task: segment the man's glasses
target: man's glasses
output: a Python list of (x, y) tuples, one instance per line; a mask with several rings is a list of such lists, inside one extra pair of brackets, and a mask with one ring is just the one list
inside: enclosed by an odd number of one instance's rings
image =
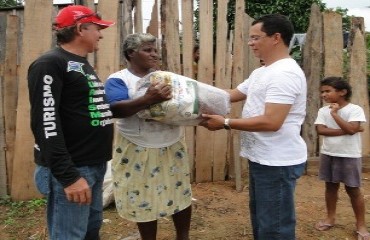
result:
[(248, 42), (256, 42), (265, 37), (269, 37), (266, 35), (264, 36), (254, 35), (252, 37), (251, 35), (248, 39)]

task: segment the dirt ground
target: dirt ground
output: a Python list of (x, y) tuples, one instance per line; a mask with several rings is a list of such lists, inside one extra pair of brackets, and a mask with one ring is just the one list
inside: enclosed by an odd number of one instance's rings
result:
[[(191, 227), (191, 240), (200, 240), (216, 239), (223, 240), (237, 240), (252, 239), (248, 207), (248, 190), (246, 186), (241, 193), (236, 192), (234, 181), (193, 184), (193, 213)], [(314, 223), (325, 216), (324, 194), (324, 184), (315, 176), (305, 175), (299, 179), (296, 194), (297, 224), (297, 239), (304, 240), (329, 240), (338, 239), (349, 240), (356, 239), (354, 215), (348, 198), (342, 185), (338, 202), (336, 226), (328, 231), (320, 232), (313, 228)], [(11, 204), (1, 204), (0, 209), (0, 240), (46, 239), (46, 233), (44, 215), (44, 207), (40, 207), (30, 212), (25, 209), (23, 214), (11, 214)], [(104, 211), (104, 224), (101, 232), (102, 240), (139, 240), (136, 224), (121, 219), (116, 212), (113, 204)], [(158, 240), (175, 240), (173, 224), (171, 218), (164, 218), (159, 221)], [(367, 209), (366, 216), (367, 222), (370, 223), (370, 173), (363, 173), (363, 189)]]

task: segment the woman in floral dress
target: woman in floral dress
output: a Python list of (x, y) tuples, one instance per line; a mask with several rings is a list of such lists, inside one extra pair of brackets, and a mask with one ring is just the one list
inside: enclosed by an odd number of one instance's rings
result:
[(132, 99), (135, 91), (136, 82), (154, 70), (158, 69), (159, 59), (156, 46), (156, 38), (150, 34), (136, 33), (128, 36), (124, 41), (123, 52), (128, 62), (128, 67), (109, 76), (105, 86), (106, 93), (112, 112), (117, 119), (116, 126), (117, 127), (112, 164), (112, 173), (114, 185), (114, 193), (117, 210), (120, 216), (128, 220), (137, 222), (141, 238), (145, 240), (156, 239), (157, 227), (157, 220), (162, 217), (172, 216), (176, 230), (176, 240), (189, 240), (189, 234), (191, 214), (191, 192), (189, 164), (186, 146), (184, 140), (184, 127), (169, 125), (139, 118), (136, 113), (154, 104), (165, 101), (171, 98), (171, 86), (164, 84), (151, 84), (143, 97)]

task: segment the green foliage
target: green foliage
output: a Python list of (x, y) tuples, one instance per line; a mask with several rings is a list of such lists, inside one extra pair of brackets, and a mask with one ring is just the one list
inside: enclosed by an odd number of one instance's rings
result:
[[(294, 26), (296, 33), (302, 33), (306, 32), (309, 23), (311, 4), (316, 3), (320, 8), (322, 12), (326, 6), (321, 0), (308, 0), (304, 1), (298, 0), (263, 0), (265, 1), (257, 0), (245, 0), (246, 13), (253, 18), (257, 18), (264, 15), (274, 13), (279, 13), (288, 16), (292, 22)], [(234, 29), (235, 7), (235, 0), (230, 0), (228, 7), (227, 20), (229, 25), (229, 29)], [(217, 18), (217, 0), (214, 0), (214, 20), (218, 19)], [(199, 13), (197, 8), (195, 12), (196, 24), (196, 30), (198, 30), (199, 18), (198, 19)], [(199, 0), (196, 1), (199, 7)]]
[(23, 3), (22, 2), (24, 1), (20, 0), (0, 0), (0, 8), (7, 8), (19, 6), (22, 6)]

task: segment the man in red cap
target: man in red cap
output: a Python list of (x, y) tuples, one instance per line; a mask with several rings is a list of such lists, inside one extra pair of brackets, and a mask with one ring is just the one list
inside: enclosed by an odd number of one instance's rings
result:
[(54, 26), (58, 47), (42, 55), (30, 65), (28, 73), (28, 82), (31, 110), (31, 126), (35, 139), (35, 146), (34, 150), (36, 166), (35, 175), (35, 183), (40, 192), (48, 196), (47, 217), (49, 238), (67, 240), (74, 239), (97, 240), (102, 223), (102, 185), (106, 168), (106, 162), (111, 159), (113, 132), (112, 114), (106, 101), (104, 88), (93, 68), (86, 59), (87, 55), (97, 50), (99, 41), (102, 37), (101, 30), (114, 24), (114, 22), (102, 20), (98, 14), (85, 6), (74, 5), (63, 8), (56, 16)]

